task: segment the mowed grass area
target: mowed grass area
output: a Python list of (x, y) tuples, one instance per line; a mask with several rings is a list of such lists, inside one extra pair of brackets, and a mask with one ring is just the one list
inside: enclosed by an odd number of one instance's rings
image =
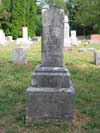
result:
[[(65, 56), (64, 60), (67, 67), (70, 70), (71, 76), (76, 93), (75, 100), (75, 112), (74, 121), (71, 123), (65, 122), (45, 122), (37, 124), (34, 124), (30, 126), (25, 123), (25, 111), (26, 97), (25, 92), (27, 88), (30, 84), (31, 83), (32, 71), (35, 69), (36, 65), (40, 64), (41, 62), (41, 47), (40, 43), (35, 43), (28, 49), (27, 53), (27, 57), (28, 63), (25, 65), (16, 65), (12, 64), (12, 49), (16, 47), (15, 44), (8, 45), (6, 46), (0, 47), (0, 133), (100, 133), (100, 66), (96, 66), (93, 62), (94, 62), (94, 57), (92, 52), (88, 53), (80, 53), (79, 50), (80, 47), (73, 47), (72, 51), (68, 51), (64, 50)], [(82, 45), (81, 47), (94, 47), (98, 49), (100, 49), (100, 44), (96, 45), (85, 45), (87, 46)]]

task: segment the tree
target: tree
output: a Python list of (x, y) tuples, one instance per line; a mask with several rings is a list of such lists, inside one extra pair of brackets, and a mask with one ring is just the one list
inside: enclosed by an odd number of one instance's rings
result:
[(79, 2), (80, 6), (77, 13), (76, 14), (76, 19), (79, 24), (87, 26), (92, 26), (95, 33), (96, 32), (100, 32), (100, 20), (99, 22), (100, 18), (100, 1), (98, 0), (94, 0), (90, 1), (92, 0), (86, 0), (82, 1), (80, 0), (76, 0)]
[(24, 1), (20, 0), (2, 0), (2, 4), (0, 4), (0, 20), (1, 28), (4, 29), (5, 33), (8, 35), (13, 35), (15, 39), (16, 38), (22, 36), (22, 28), (23, 26), (27, 26), (29, 30), (29, 34), (30, 36), (34, 36), (37, 28), (37, 18), (38, 20), (37, 13), (37, 9), (36, 0), (22, 0)]
[(37, 9), (36, 22), (36, 33), (35, 31), (36, 36), (40, 36), (42, 33), (42, 21), (41, 10), (41, 6), (39, 5), (38, 4)]
[(50, 6), (54, 6), (58, 8), (64, 8), (65, 6), (65, 1), (63, 0), (48, 0)]
[(6, 34), (10, 32), (10, 27), (9, 29), (10, 25), (10, 20), (11, 16), (10, 7), (10, 1), (12, 0), (3, 0), (1, 4), (0, 5), (0, 28), (4, 29), (6, 33)]
[(70, 13), (71, 20), (73, 23), (75, 27), (75, 25), (80, 29), (84, 29), (85, 33), (87, 34), (99, 32), (98, 33), (100, 32), (100, 8), (99, 9), (100, 5), (100, 1), (98, 0), (83, 0), (85, 1), (79, 0), (70, 0), (69, 5), (70, 3), (70, 10), (69, 14)]
[(58, 8), (64, 8), (65, 6), (65, 0), (41, 0), (42, 5), (47, 4), (49, 4), (50, 7), (54, 6)]
[(16, 0), (18, 1), (13, 0), (13, 4), (12, 17), (12, 22), (11, 26), (12, 30), (12, 35), (13, 33), (14, 37), (22, 36), (22, 28), (23, 26), (27, 26), (29, 29), (29, 34), (30, 36), (34, 36), (36, 29), (36, 13), (37, 7), (35, 1), (36, 0), (23, 0), (23, 3), (22, 0)]
[(71, 28), (72, 29), (76, 29), (76, 25), (77, 25), (75, 18), (75, 15), (77, 11), (78, 5), (77, 1), (75, 0), (71, 0), (67, 2), (66, 5), (66, 11), (69, 16), (69, 21)]
[(79, 34), (84, 34), (88, 35), (88, 34), (100, 32), (100, 20), (99, 22), (100, 18), (100, 4), (99, 0), (83, 0), (85, 1), (79, 0), (69, 0), (69, 2), (67, 2), (66, 7), (67, 8), (69, 13), (69, 17), (71, 29), (76, 29)]

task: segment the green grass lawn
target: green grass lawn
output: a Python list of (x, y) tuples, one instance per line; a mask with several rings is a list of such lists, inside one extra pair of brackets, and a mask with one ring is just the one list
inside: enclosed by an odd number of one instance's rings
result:
[[(70, 71), (72, 80), (73, 82), (76, 93), (75, 102), (75, 113), (74, 120), (72, 123), (64, 122), (48, 122), (30, 125), (25, 124), (25, 109), (26, 97), (25, 92), (31, 81), (32, 72), (36, 66), (36, 65), (41, 63), (41, 47), (39, 43), (35, 43), (28, 49), (27, 58), (28, 62), (27, 65), (16, 65), (12, 64), (12, 49), (16, 47), (14, 44), (9, 45), (1, 47), (0, 48), (0, 133), (100, 133), (100, 66), (98, 66), (94, 65), (94, 57), (92, 52), (90, 53), (80, 53), (79, 51), (79, 47), (73, 47), (72, 51), (64, 51), (65, 55), (65, 56), (64, 60), (67, 67)], [(94, 48), (100, 49), (100, 45), (90, 45), (92, 47), (96, 47)], [(88, 45), (84, 46), (84, 45), (80, 47), (89, 47)]]

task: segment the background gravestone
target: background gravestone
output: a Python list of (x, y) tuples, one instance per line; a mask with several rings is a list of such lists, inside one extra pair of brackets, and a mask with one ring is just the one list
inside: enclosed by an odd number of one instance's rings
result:
[(64, 10), (56, 9), (58, 8), (51, 7), (51, 8), (43, 12), (42, 17), (43, 30), (42, 41), (42, 61), (41, 65), (37, 66), (36, 70), (32, 73), (32, 79), (31, 86), (27, 89), (26, 93), (27, 97), (27, 101), (26, 118), (27, 122), (49, 119), (61, 119), (59, 120), (67, 119), (71, 119), (73, 118), (74, 106), (74, 91), (71, 80), (70, 79), (70, 74), (68, 70), (64, 65), (63, 56), (64, 56), (63, 52), (64, 46)]
[(71, 32), (71, 41), (72, 45), (78, 45), (78, 42), (76, 32), (77, 31), (73, 30)]
[(21, 45), (21, 48), (28, 48), (32, 43), (31, 39), (29, 39), (28, 34), (28, 27), (22, 27), (22, 33), (23, 37), (21, 38), (17, 38), (16, 43), (17, 45)]
[(69, 38), (71, 36), (69, 35), (70, 31), (69, 20), (68, 16), (65, 16), (64, 29), (64, 38)]
[(95, 50), (94, 53), (94, 61), (96, 65), (100, 65), (100, 50)]
[(100, 43), (100, 34), (92, 34), (90, 37), (89, 43), (92, 44), (96, 44)]
[(71, 44), (70, 31), (69, 20), (68, 16), (65, 15), (64, 20), (64, 46), (71, 46)]
[(24, 27), (22, 28), (23, 34), (23, 40), (28, 40), (28, 27)]
[(13, 51), (12, 55), (13, 57), (13, 64), (27, 64), (26, 53), (26, 49), (24, 48), (15, 48)]
[(1, 29), (0, 30), (0, 45), (5, 45), (6, 42), (5, 35), (4, 31)]

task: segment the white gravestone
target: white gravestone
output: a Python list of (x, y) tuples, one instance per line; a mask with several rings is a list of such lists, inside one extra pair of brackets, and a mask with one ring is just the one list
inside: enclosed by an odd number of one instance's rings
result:
[(23, 41), (22, 39), (23, 43), (24, 46), (29, 45), (32, 43), (29, 39), (28, 34), (28, 27), (23, 27)]
[(4, 31), (1, 29), (0, 30), (0, 45), (5, 45), (6, 42), (5, 35)]
[(33, 43), (31, 42), (33, 41), (29, 40), (28, 33), (28, 27), (23, 27), (22, 29), (23, 37), (21, 38), (17, 38), (16, 43), (17, 44), (22, 46), (20, 47), (28, 47)]
[(28, 28), (26, 27), (21, 28), (23, 29), (23, 40), (28, 40)]
[(69, 22), (68, 17), (69, 16), (65, 16), (65, 20), (64, 29), (64, 38), (69, 38), (69, 32), (70, 28), (68, 22)]
[(65, 16), (64, 22), (65, 20), (64, 25), (64, 46), (71, 46), (71, 39), (69, 34), (70, 30), (70, 27), (68, 21), (69, 23), (68, 16)]
[(76, 32), (77, 31), (73, 30), (71, 32), (71, 41), (72, 45), (76, 45), (74, 46), (78, 45), (78, 42)]
[(13, 58), (12, 56), (13, 60), (13, 62), (12, 60), (13, 64), (27, 64), (26, 55), (26, 49), (24, 48), (15, 48), (12, 53)]

